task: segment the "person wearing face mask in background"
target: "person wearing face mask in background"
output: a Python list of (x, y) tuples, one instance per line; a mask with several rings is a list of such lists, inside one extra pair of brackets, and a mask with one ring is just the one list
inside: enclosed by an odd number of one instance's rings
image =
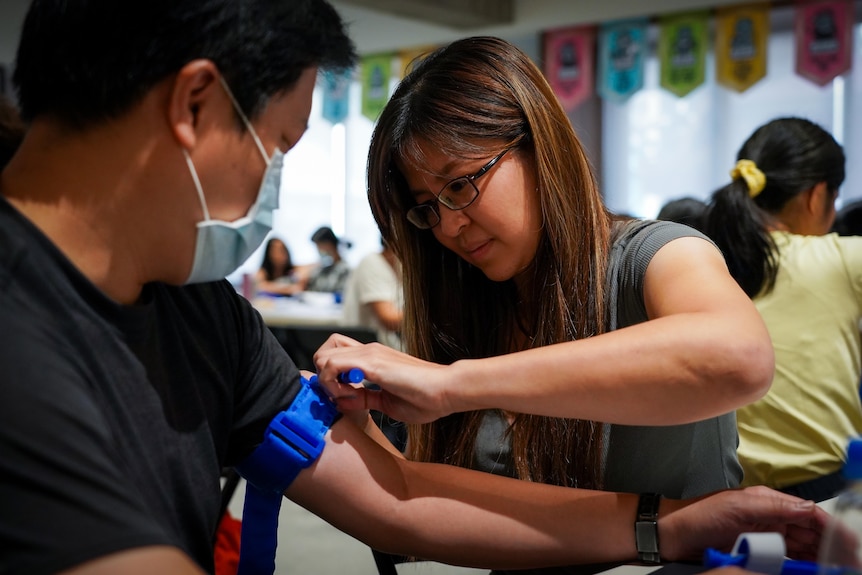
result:
[(317, 247), (320, 257), (319, 265), (311, 272), (306, 287), (306, 291), (319, 292), (330, 292), (336, 294), (343, 294), (351, 270), (348, 264), (341, 256), (339, 246), (343, 245), (349, 249), (352, 244), (337, 237), (331, 228), (323, 226), (316, 230), (310, 239)]
[[(328, 424), (316, 429), (318, 455), (267, 476), (276, 505), (285, 496), (375, 548), (460, 564), (513, 567), (637, 557), (630, 533), (636, 514), (637, 496), (529, 484), (452, 467), (406, 462), (368, 419), (339, 418), (330, 402), (300, 380), (300, 373), (250, 304), (225, 279), (265, 239), (277, 201), (283, 153), (293, 147), (307, 128), (317, 70), (351, 68), (356, 57), (338, 13), (324, 0), (155, 0), (148, 2), (34, 0), (22, 28), (14, 79), (27, 134), (0, 175), (0, 569), (6, 575), (137, 573), (196, 574), (213, 571), (213, 537), (219, 519), (221, 470), (236, 465), (248, 476), (272, 435), (265, 430), (274, 418), (288, 413)], [(766, 489), (723, 493), (698, 501), (662, 501), (657, 527), (666, 559), (697, 558), (705, 546), (728, 547), (742, 530), (799, 527), (788, 543), (793, 556), (810, 555), (825, 518), (813, 505)]]

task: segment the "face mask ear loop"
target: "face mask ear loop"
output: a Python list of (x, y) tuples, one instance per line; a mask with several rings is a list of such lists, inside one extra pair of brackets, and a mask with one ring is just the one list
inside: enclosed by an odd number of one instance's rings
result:
[(208, 210), (200, 181), (193, 163), (187, 150), (184, 148), (182, 149), (188, 166), (197, 191), (201, 204), (205, 221), (209, 221), (210, 218)]
[(252, 136), (267, 166), (270, 164), (270, 157), (268, 156), (264, 147), (256, 132), (252, 126), (249, 120), (239, 105), (223, 77), (219, 74), (219, 80), (221, 84), (232, 103), (234, 107)]

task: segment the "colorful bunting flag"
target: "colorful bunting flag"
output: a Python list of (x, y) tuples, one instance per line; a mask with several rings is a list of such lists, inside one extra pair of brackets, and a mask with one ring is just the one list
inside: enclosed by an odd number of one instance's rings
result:
[(362, 105), (361, 110), (362, 114), (374, 122), (378, 117), (387, 103), (389, 96), (389, 84), (391, 76), (392, 60), (392, 54), (382, 54), (370, 55), (363, 58), (361, 64), (362, 92)]
[(708, 44), (708, 12), (694, 12), (690, 13), (669, 15), (661, 18), (659, 37), (659, 56), (661, 72), (660, 86), (680, 97), (685, 96), (705, 81), (705, 67)]
[(820, 86), (826, 85), (839, 75), (849, 70), (852, 64), (852, 46), (853, 8), (850, 1), (806, 1), (797, 3), (795, 21), (796, 59), (796, 73)]
[(602, 26), (599, 37), (599, 65), (597, 87), (600, 95), (605, 99), (618, 103), (622, 103), (643, 87), (644, 73), (644, 65), (647, 49), (647, 19), (637, 19), (609, 23)]
[(766, 76), (769, 28), (769, 3), (759, 3), (745, 6), (718, 9), (716, 21), (716, 77), (719, 84), (739, 92), (743, 92)]
[(352, 70), (338, 73), (328, 71), (323, 74), (323, 105), (322, 114), (325, 119), (334, 124), (342, 122), (347, 118), (349, 111), (349, 90), (352, 77)]
[(435, 50), (438, 46), (426, 46), (424, 47), (416, 48), (400, 51), (398, 55), (401, 63), (399, 79), (403, 79), (410, 70), (413, 65), (426, 56)]
[(544, 54), (544, 72), (559, 101), (567, 113), (571, 113), (577, 106), (592, 94), (594, 79), (595, 29), (591, 26), (580, 26), (570, 28), (548, 31), (543, 34)]

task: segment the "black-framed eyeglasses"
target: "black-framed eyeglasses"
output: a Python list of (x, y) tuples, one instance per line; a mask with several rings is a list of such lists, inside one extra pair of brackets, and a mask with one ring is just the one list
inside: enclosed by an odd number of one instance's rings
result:
[(439, 203), (451, 210), (462, 210), (471, 205), (479, 195), (479, 191), (474, 182), (488, 172), (508, 152), (513, 148), (509, 147), (505, 149), (478, 170), (475, 174), (462, 176), (454, 179), (445, 184), (435, 198), (411, 208), (407, 211), (406, 216), (408, 220), (419, 229), (431, 229), (440, 222)]

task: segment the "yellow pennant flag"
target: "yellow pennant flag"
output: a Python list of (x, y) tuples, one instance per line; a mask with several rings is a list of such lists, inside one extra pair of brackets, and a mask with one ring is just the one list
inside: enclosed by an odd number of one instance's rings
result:
[(412, 69), (417, 63), (432, 52), (439, 46), (429, 45), (426, 46), (401, 50), (398, 54), (400, 61), (400, 74), (399, 79), (403, 79)]
[(737, 92), (744, 92), (766, 75), (767, 65), (769, 26), (769, 3), (758, 3), (737, 7), (721, 8), (717, 10), (716, 25), (716, 71), (718, 83)]

